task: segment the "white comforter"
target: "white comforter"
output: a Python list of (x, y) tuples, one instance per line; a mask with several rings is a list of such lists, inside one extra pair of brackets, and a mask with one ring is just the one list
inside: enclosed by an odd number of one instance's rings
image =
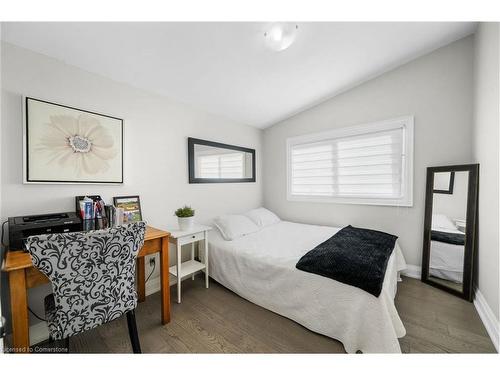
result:
[(398, 272), (406, 268), (406, 264), (398, 244), (390, 258), (385, 277), (382, 292), (378, 298), (358, 288), (328, 278), (298, 270), (295, 266), (300, 257), (336, 233), (340, 228), (301, 224), (288, 222), (281, 222), (233, 241), (225, 241), (217, 230), (211, 231), (209, 237), (210, 256), (209, 261), (209, 275), (226, 287), (248, 300), (274, 312), (287, 317), (314, 331), (341, 341), (348, 353), (354, 353), (359, 350), (366, 353), (400, 353), (398, 337), (403, 337), (406, 332), (397, 312), (394, 303), (397, 287)]
[[(465, 249), (464, 245), (458, 245), (437, 241), (431, 240), (430, 261), (430, 275), (458, 283), (463, 283), (464, 253)], [(451, 233), (463, 234), (464, 233), (454, 228), (438, 228), (431, 228), (434, 230)]]

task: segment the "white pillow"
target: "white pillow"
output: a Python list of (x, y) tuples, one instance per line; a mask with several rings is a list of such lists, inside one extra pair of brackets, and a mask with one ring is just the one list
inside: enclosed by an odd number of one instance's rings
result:
[(437, 229), (456, 229), (456, 227), (452, 221), (445, 215), (441, 214), (433, 214), (432, 216), (432, 220), (431, 227)]
[(262, 207), (257, 209), (254, 209), (244, 214), (246, 216), (252, 220), (258, 227), (263, 227), (280, 222), (280, 218), (272, 212)]
[(245, 235), (252, 233), (257, 232), (259, 229), (256, 224), (247, 217), (242, 215), (224, 215), (218, 217), (214, 219), (214, 225), (218, 228), (222, 235), (225, 240), (231, 241)]

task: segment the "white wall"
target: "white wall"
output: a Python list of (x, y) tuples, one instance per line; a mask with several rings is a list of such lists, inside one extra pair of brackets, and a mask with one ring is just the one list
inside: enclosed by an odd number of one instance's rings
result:
[[(425, 183), (426, 167), (444, 165), (470, 163), (472, 159), (472, 74), (473, 38), (467, 37), (442, 48), (363, 84), (265, 130), (264, 135), (264, 195), (265, 206), (273, 210), (284, 219), (301, 222), (340, 226), (349, 224), (373, 228), (389, 232), (398, 236), (408, 264), (420, 265), (424, 214)], [(415, 115), (414, 189), (414, 206), (409, 208), (294, 202), (286, 201), (286, 138), (293, 136), (397, 117), (405, 115)]]
[[(70, 66), (51, 58), (8, 44), (2, 44), (2, 69), (1, 182), (2, 221), (11, 216), (49, 212), (74, 211), (74, 196), (95, 193), (100, 193), (107, 202), (114, 196), (140, 194), (144, 219), (153, 226), (164, 229), (176, 226), (176, 219), (173, 215), (174, 209), (187, 203), (196, 210), (197, 221), (204, 222), (217, 215), (229, 212), (241, 212), (262, 205), (261, 160), (261, 141), (262, 131), (190, 107)], [(22, 94), (118, 117), (124, 119), (124, 163), (125, 183), (120, 185), (22, 185)], [(189, 136), (255, 148), (257, 161), (257, 182), (232, 184), (188, 184), (187, 159), (187, 140)], [(47, 292), (48, 288), (44, 286), (30, 294), (30, 303), (41, 314), (40, 295)]]
[(496, 317), (498, 331), (499, 307), (499, 168), (499, 47), (499, 28), (498, 23), (480, 23), (475, 36), (475, 47), (474, 70), (475, 80), (474, 91), (475, 95), (474, 106), (474, 144), (473, 157), (474, 161), (480, 164), (479, 189), (479, 211), (478, 288)]

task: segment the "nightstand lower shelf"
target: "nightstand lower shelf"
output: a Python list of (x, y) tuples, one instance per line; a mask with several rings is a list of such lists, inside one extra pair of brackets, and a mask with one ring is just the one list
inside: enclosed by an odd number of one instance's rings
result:
[[(203, 269), (205, 273), (205, 284), (206, 288), (209, 288), (209, 277), (208, 272), (209, 268), (208, 261), (208, 256), (209, 252), (208, 245), (208, 233), (211, 229), (210, 227), (202, 225), (194, 225), (190, 230), (175, 230), (171, 232), (169, 240), (176, 248), (176, 262), (179, 262), (182, 258), (182, 249), (183, 245), (191, 245), (190, 248), (190, 260), (181, 263), (179, 268), (175, 265), (169, 267), (169, 274), (173, 275), (177, 280), (177, 302), (181, 304), (181, 287), (182, 279), (190, 275), (194, 281), (194, 274)], [(195, 243), (201, 244), (198, 247), (200, 251), (200, 258), (203, 254), (204, 263), (195, 260)], [(176, 275), (180, 273), (179, 277)]]
[[(195, 260), (188, 260), (190, 261), (182, 262), (181, 265), (181, 278), (183, 278), (196, 272), (205, 269), (205, 264), (202, 263)], [(169, 267), (169, 272), (176, 277), (177, 277), (177, 265), (176, 265)]]

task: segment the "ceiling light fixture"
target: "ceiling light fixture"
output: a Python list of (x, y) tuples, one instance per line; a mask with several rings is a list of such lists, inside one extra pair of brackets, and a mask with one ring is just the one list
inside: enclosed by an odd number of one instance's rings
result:
[(268, 29), (264, 32), (264, 36), (267, 47), (273, 50), (278, 52), (286, 49), (291, 46), (295, 39), (298, 31), (298, 25), (294, 23), (274, 23), (269, 25)]

